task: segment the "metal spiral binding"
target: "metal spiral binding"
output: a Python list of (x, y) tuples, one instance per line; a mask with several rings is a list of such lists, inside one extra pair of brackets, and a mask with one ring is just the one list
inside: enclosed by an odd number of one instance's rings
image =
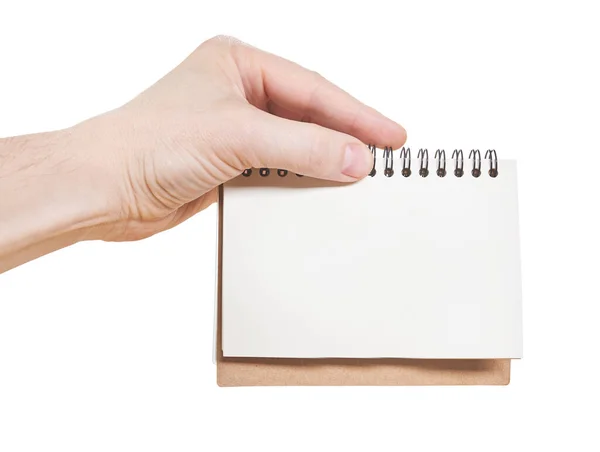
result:
[(427, 177), (429, 175), (428, 164), (428, 150), (426, 149), (420, 149), (418, 153), (417, 157), (421, 162), (419, 171), (419, 175), (423, 177)]
[(490, 164), (490, 168), (488, 172), (489, 176), (493, 178), (494, 178), (498, 176), (498, 164), (496, 151), (492, 149), (488, 149), (485, 154), (485, 158), (488, 158), (488, 154), (489, 156)]
[[(270, 169), (268, 168), (260, 168), (259, 171), (260, 176), (265, 177), (266, 177), (270, 175)], [(286, 177), (289, 171), (284, 169), (277, 169), (277, 172), (278, 176), (282, 177)], [(248, 177), (252, 175), (253, 171), (251, 168), (247, 168), (249, 169), (246, 169), (241, 173), (243, 177)], [(296, 176), (300, 177), (304, 176), (300, 174), (296, 174)]]
[(474, 150), (471, 150), (469, 155), (469, 159), (473, 158), (473, 167), (471, 173), (473, 177), (478, 178), (481, 174), (481, 155), (479, 150), (477, 149), (478, 150), (472, 149)]
[[(410, 177), (412, 173), (411, 168), (411, 151), (409, 147), (402, 147), (399, 152), (399, 159), (402, 164), (401, 175), (406, 178)], [(395, 176), (394, 165), (393, 151), (392, 147), (386, 146), (383, 150), (382, 158), (384, 159), (384, 176), (389, 178)], [(479, 149), (472, 149), (469, 154), (468, 159), (472, 161), (471, 176), (478, 179), (482, 174), (481, 168), (482, 160)], [(421, 177), (425, 178), (429, 176), (429, 160), (428, 151), (425, 147), (418, 150), (417, 159), (420, 163), (418, 173)], [(434, 155), (436, 162), (436, 167), (435, 174), (439, 177), (443, 178), (447, 175), (446, 164), (446, 154), (444, 149), (437, 149)], [(454, 168), (453, 173), (455, 177), (460, 178), (464, 176), (464, 162), (462, 149), (455, 149), (451, 157), (454, 161)], [(495, 178), (499, 176), (497, 154), (494, 149), (488, 149), (485, 154), (484, 159), (489, 159), (489, 165), (488, 176)], [(377, 173), (376, 167), (377, 155), (377, 146), (368, 144), (368, 148), (373, 156), (373, 166), (368, 176), (374, 177)], [(261, 177), (266, 177), (270, 176), (271, 172), (270, 168), (259, 168), (258, 172)], [(276, 169), (277, 175), (282, 178), (287, 176), (290, 171), (283, 169)], [(245, 177), (250, 177), (253, 173), (253, 168), (247, 168), (241, 174)], [(304, 175), (295, 173), (298, 178)]]
[(374, 177), (376, 174), (376, 146), (374, 145), (368, 145), (368, 147), (371, 152), (373, 156), (373, 166), (371, 171), (369, 174), (370, 177)]
[(392, 148), (390, 147), (385, 147), (384, 150), (385, 167), (384, 171), (384, 175), (387, 177), (392, 177), (394, 173), (393, 167), (393, 163)]
[(463, 166), (463, 154), (462, 150), (457, 150), (455, 149), (452, 155), (452, 159), (456, 158), (456, 161), (454, 173), (456, 177), (462, 177), (464, 173)]
[(446, 161), (445, 150), (442, 150), (438, 149), (433, 157), (437, 159), (437, 167), (436, 174), (440, 177), (445, 177), (446, 173)]
[(410, 170), (411, 161), (410, 148), (408, 148), (402, 147), (402, 148), (400, 152), (400, 159), (402, 159), (402, 170), (401, 174), (405, 177), (409, 177), (411, 174), (411, 168)]

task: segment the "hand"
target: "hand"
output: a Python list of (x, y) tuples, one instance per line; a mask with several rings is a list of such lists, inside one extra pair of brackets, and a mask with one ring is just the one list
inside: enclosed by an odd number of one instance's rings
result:
[[(364, 143), (377, 143), (399, 147), (405, 142), (406, 134), (402, 127), (362, 104), (318, 75), (295, 64), (226, 37), (218, 37), (205, 42), (178, 67), (148, 90), (122, 108), (77, 126), (73, 133), (79, 136), (88, 153), (101, 154), (100, 165), (106, 174), (107, 192), (113, 196), (107, 202), (119, 215), (115, 218), (114, 227), (104, 239), (127, 240), (145, 237), (178, 224), (214, 201), (217, 186), (238, 175), (246, 168), (282, 168), (309, 176), (340, 181), (351, 181), (366, 176), (372, 167), (372, 158)], [(88, 136), (99, 137), (92, 142)]]
[[(6, 236), (13, 250), (29, 246), (52, 235), (60, 235), (65, 230), (79, 230), (77, 237), (66, 238), (58, 245), (46, 245), (50, 249), (84, 239), (119, 241), (140, 239), (175, 226), (216, 200), (216, 187), (240, 174), (245, 168), (280, 168), (314, 177), (339, 181), (354, 181), (367, 175), (372, 167), (372, 156), (364, 143), (401, 147), (407, 136), (402, 127), (361, 103), (317, 74), (290, 62), (227, 37), (218, 37), (205, 42), (173, 71), (126, 105), (62, 131), (4, 143), (0, 139), (0, 159), (4, 156), (21, 161), (19, 168), (32, 167), (16, 181), (9, 179), (20, 174), (9, 167), (8, 178), (0, 179), (0, 189), (12, 189), (23, 201), (12, 197), (4, 207), (0, 200), (0, 212), (11, 218)], [(33, 152), (17, 152), (17, 148), (36, 148), (44, 156), (35, 156)], [(24, 238), (27, 230), (39, 233), (35, 239)], [(36, 198), (40, 205), (22, 206)], [(52, 224), (43, 235), (44, 221)], [(44, 188), (31, 182), (43, 180)], [(0, 265), (3, 250), (0, 239)], [(34, 254), (16, 260), (30, 259)], [(34, 158), (39, 164), (29, 165)]]

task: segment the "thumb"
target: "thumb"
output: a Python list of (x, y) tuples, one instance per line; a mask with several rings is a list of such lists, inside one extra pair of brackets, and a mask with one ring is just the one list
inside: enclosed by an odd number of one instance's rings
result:
[(246, 149), (242, 152), (250, 152), (250, 161), (255, 168), (265, 167), (281, 169), (316, 178), (344, 182), (351, 182), (362, 178), (369, 174), (373, 165), (373, 157), (367, 146), (355, 138), (345, 134), (313, 124), (284, 119), (258, 110), (253, 118), (250, 134), (244, 141)]

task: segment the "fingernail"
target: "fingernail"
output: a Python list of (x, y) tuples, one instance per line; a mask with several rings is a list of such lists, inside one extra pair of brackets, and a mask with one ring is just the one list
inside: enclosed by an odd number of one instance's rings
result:
[(370, 172), (372, 164), (371, 156), (366, 145), (352, 143), (347, 146), (345, 150), (342, 171), (344, 175), (355, 178), (361, 178), (365, 176)]

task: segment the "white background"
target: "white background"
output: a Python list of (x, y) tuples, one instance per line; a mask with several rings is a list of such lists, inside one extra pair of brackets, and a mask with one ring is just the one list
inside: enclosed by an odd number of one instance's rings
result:
[(519, 160), (524, 310), (524, 359), (514, 364), (511, 384), (506, 387), (418, 388), (217, 388), (211, 361), (216, 210), (214, 206), (179, 228), (141, 242), (125, 244), (85, 243), (63, 250), (0, 276), (0, 450), (103, 450), (376, 450), (506, 450), (555, 446), (581, 450), (597, 449), (598, 401), (597, 347), (600, 342), (598, 280), (599, 106), (598, 25), (592, 2), (485, 2), (341, 2), (179, 1), (158, 2), (161, 6), (107, 2), (2, 2), (0, 8), (0, 137), (65, 127), (122, 104), (170, 70), (205, 39), (226, 33), (312, 68), (405, 126), (412, 147), (495, 148), (502, 157)]

